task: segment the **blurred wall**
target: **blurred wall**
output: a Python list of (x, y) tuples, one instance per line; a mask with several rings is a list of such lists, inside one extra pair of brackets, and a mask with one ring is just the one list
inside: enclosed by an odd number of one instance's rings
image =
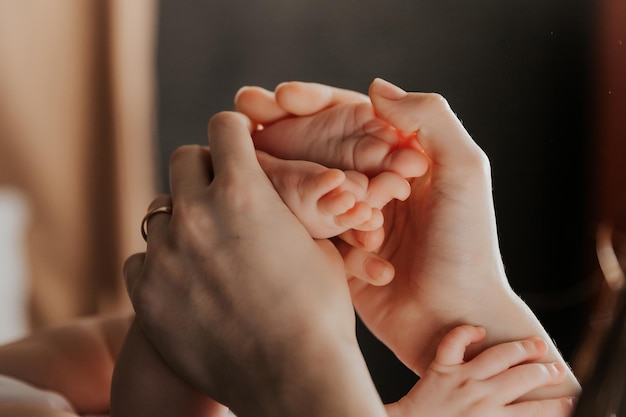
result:
[[(592, 0), (468, 0), (464, 1), (384, 0), (326, 0), (208, 1), (190, 0), (183, 3), (165, 0), (160, 3), (158, 50), (158, 135), (160, 140), (162, 185), (167, 188), (166, 162), (173, 148), (184, 143), (206, 143), (206, 124), (212, 113), (231, 108), (235, 92), (241, 85), (260, 85), (270, 89), (283, 80), (315, 81), (365, 91), (373, 78), (379, 75), (410, 91), (436, 91), (446, 96), (464, 124), (492, 161), (495, 200), (503, 255), (512, 286), (530, 303), (568, 357), (578, 342), (589, 293), (587, 277), (593, 255), (589, 217), (590, 87), (594, 13)], [(415, 379), (360, 326), (358, 330), (364, 352), (384, 401), (399, 397)]]
[[(30, 212), (24, 228), (25, 286), (28, 292), (28, 313), (30, 325), (35, 328), (61, 323), (77, 316), (108, 312), (130, 307), (122, 280), (122, 264), (125, 257), (146, 247), (139, 234), (141, 217), (154, 194), (153, 143), (153, 41), (156, 5), (154, 0), (123, 1), (43, 0), (0, 1), (0, 186), (14, 189), (19, 192)], [(14, 271), (5, 267), (0, 272), (7, 280), (16, 279)], [(15, 250), (22, 249), (22, 240), (8, 242)], [(11, 320), (2, 315), (0, 321)]]

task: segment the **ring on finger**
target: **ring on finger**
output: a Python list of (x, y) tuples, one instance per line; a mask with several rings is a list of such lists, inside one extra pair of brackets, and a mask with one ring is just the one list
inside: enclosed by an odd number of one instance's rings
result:
[(143, 238), (147, 243), (147, 226), (148, 222), (153, 216), (161, 213), (170, 214), (172, 213), (172, 206), (160, 206), (155, 208), (148, 211), (143, 218), (141, 224), (141, 233)]

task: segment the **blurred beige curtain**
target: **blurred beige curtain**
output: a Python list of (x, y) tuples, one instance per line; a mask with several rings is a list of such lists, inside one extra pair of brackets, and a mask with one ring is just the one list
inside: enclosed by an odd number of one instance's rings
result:
[(58, 323), (73, 317), (129, 307), (122, 280), (122, 264), (125, 257), (145, 248), (139, 232), (139, 222), (155, 192), (154, 177), (153, 122), (154, 42), (156, 3), (152, 0), (1, 0), (0, 5), (0, 185), (12, 185), (23, 191), (31, 206), (31, 221), (27, 238), (28, 269), (30, 277), (30, 297), (29, 314), (34, 327)]

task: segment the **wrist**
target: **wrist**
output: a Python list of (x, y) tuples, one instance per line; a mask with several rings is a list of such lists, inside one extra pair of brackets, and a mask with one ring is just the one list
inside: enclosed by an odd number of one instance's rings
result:
[(254, 416), (259, 417), (296, 416), (300, 417), (336, 415), (362, 417), (386, 416), (383, 406), (374, 386), (355, 337), (335, 337), (331, 334), (330, 333), (304, 335), (298, 342), (297, 349), (293, 349), (277, 359), (276, 370), (272, 377), (260, 381), (254, 394), (245, 403), (232, 406), (234, 413), (240, 417)]

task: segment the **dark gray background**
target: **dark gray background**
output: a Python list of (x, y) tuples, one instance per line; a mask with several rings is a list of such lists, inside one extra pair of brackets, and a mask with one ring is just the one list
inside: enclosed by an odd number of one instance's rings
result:
[[(270, 88), (285, 80), (317, 81), (365, 92), (372, 79), (378, 75), (412, 91), (433, 91), (443, 94), (492, 161), (494, 192), (503, 255), (512, 286), (527, 300), (568, 358), (578, 342), (588, 298), (585, 288), (593, 254), (588, 228), (591, 137), (590, 98), (592, 77), (594, 9), (592, 0), (436, 0), (357, 0), (184, 1), (162, 0), (160, 7), (158, 55), (158, 133), (161, 149), (162, 188), (167, 189), (167, 159), (175, 147), (187, 143), (206, 144), (206, 124), (212, 113), (232, 108), (233, 96), (241, 85), (259, 85)], [(415, 380), (360, 324), (358, 330), (363, 350), (383, 400), (397, 399)]]

